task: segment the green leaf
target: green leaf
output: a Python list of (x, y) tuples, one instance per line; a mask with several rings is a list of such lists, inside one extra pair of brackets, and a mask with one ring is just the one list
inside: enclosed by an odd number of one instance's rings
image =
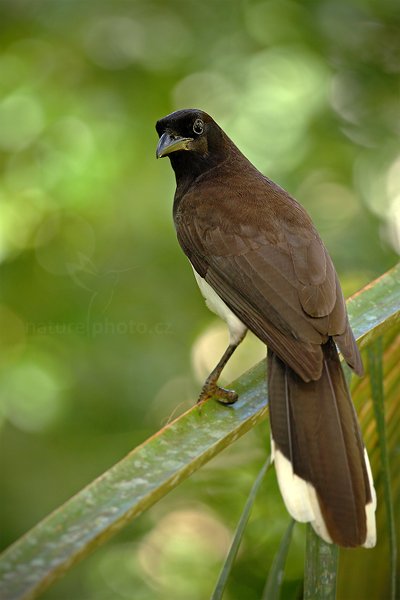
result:
[(260, 471), (252, 487), (241, 516), (225, 561), (218, 579), (216, 586), (210, 600), (219, 600), (222, 598), (227, 582), (230, 573), (242, 539), (251, 511), (259, 489), (266, 473), (271, 464), (271, 457), (269, 456)]
[(399, 312), (400, 300), (399, 292), (400, 286), (400, 262), (396, 266), (355, 294), (348, 300), (347, 304), (351, 325), (355, 336), (361, 349), (365, 348), (372, 342), (389, 330), (400, 324), (400, 310)]
[[(378, 434), (371, 391), (371, 374), (367, 371), (362, 380), (354, 376), (352, 384), (352, 395), (359, 417), (373, 472), (378, 501), (376, 517), (377, 523), (377, 546), (371, 550), (359, 549), (341, 549), (340, 553), (339, 574), (337, 586), (337, 600), (351, 598), (391, 598), (391, 580), (392, 576), (390, 550), (390, 541), (388, 533), (388, 519), (385, 504), (385, 492), (384, 483), (386, 475), (380, 452)], [(396, 324), (382, 336), (383, 359), (382, 364), (385, 396), (386, 442), (389, 463), (391, 467), (391, 483), (393, 504), (396, 509), (400, 504), (400, 455), (398, 450), (400, 445), (400, 324)], [(400, 536), (400, 520), (396, 519), (396, 535), (398, 541)], [(369, 361), (364, 360), (364, 364), (367, 368)]]
[(274, 599), (278, 600), (280, 596), (280, 592), (283, 580), (284, 569), (290, 545), (293, 529), (296, 522), (292, 519), (288, 526), (284, 535), (282, 538), (278, 551), (274, 559), (262, 596), (262, 600), (269, 600)]
[(336, 596), (336, 583), (338, 564), (339, 547), (334, 544), (328, 544), (321, 539), (314, 531), (311, 525), (307, 524), (305, 568), (304, 589), (304, 600), (335, 600)]
[(200, 407), (196, 406), (161, 430), (58, 509), (3, 553), (0, 559), (0, 588), (3, 594), (2, 599), (34, 598), (76, 562), (94, 548), (101, 544), (135, 517), (151, 506), (187, 477), (266, 416), (267, 410), (264, 367), (259, 365), (244, 376), (236, 389), (242, 397), (233, 407), (227, 408), (213, 401)]
[(369, 369), (373, 404), (377, 428), (378, 442), (380, 450), (382, 468), (381, 470), (383, 482), (385, 506), (387, 517), (387, 523), (390, 553), (390, 578), (391, 582), (390, 599), (395, 600), (396, 596), (397, 547), (394, 510), (391, 483), (390, 470), (387, 441), (384, 395), (383, 360), (383, 349), (382, 338), (380, 338), (368, 348)]
[[(3, 600), (35, 597), (82, 558), (133, 519), (151, 506), (210, 459), (267, 416), (267, 397), (264, 360), (237, 380), (234, 386), (240, 396), (239, 401), (229, 408), (212, 401), (203, 406), (200, 412), (197, 405), (161, 430), (41, 522), (4, 552), (0, 558), (0, 585)], [(391, 331), (399, 321), (400, 295), (400, 264), (352, 298), (349, 303), (350, 317), (356, 337), (361, 339), (362, 346), (366, 346), (379, 336)], [(362, 399), (364, 388), (360, 385), (359, 394)], [(391, 368), (395, 369), (397, 363), (392, 359)]]

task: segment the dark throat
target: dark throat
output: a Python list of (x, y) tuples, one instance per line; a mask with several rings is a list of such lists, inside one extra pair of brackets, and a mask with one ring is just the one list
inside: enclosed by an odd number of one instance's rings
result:
[(239, 152), (231, 140), (219, 129), (208, 136), (207, 145), (202, 152), (192, 151), (177, 151), (169, 156), (175, 175), (177, 188), (175, 193), (174, 214), (180, 201), (185, 194), (195, 182), (228, 160), (235, 152)]
[(179, 151), (170, 155), (171, 165), (174, 171), (176, 180), (176, 186), (174, 209), (175, 213), (176, 205), (190, 188), (199, 178), (218, 165), (222, 158), (218, 156), (212, 156), (208, 153), (203, 155), (195, 152)]

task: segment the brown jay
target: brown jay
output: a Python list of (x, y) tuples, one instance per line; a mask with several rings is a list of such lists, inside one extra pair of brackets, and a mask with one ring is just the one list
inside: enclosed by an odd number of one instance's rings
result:
[(205, 382), (199, 401), (214, 397), (228, 405), (237, 399), (236, 392), (218, 387), (217, 380), (225, 364), (249, 329), (267, 346), (268, 384), (272, 450), (279, 486), (288, 511), (297, 521), (310, 522), (322, 539), (347, 547), (374, 547), (376, 540), (375, 516), (376, 498), (368, 457), (363, 442), (357, 418), (338, 356), (337, 346), (348, 365), (360, 376), (363, 372), (362, 362), (348, 319), (345, 302), (335, 269), (326, 249), (305, 209), (285, 191), (255, 168), (211, 117), (201, 110), (189, 109), (175, 112), (157, 121), (156, 128), (159, 135), (156, 157), (169, 156), (176, 180), (173, 214), (178, 240), (192, 266), (197, 282), (209, 308), (228, 323), (230, 343), (221, 360)]

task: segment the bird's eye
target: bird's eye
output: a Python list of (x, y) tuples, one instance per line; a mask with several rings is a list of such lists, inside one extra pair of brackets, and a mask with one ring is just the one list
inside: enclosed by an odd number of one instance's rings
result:
[(202, 120), (198, 118), (194, 121), (193, 128), (194, 133), (198, 135), (202, 134), (204, 129), (204, 125)]

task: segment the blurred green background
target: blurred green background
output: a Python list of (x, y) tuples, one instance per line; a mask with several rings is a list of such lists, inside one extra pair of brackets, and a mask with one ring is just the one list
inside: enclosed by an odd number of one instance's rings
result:
[[(400, 13), (395, 0), (226, 1), (162, 0), (0, 0), (0, 301), (1, 547), (5, 547), (143, 440), (194, 402), (202, 381), (226, 344), (226, 329), (205, 309), (190, 268), (176, 241), (171, 215), (174, 179), (168, 160), (155, 162), (155, 121), (173, 110), (194, 106), (210, 112), (251, 160), (301, 201), (311, 214), (337, 266), (346, 296), (395, 264), (400, 250), (400, 169), (399, 130)], [(168, 599), (199, 600), (209, 597), (249, 488), (264, 458), (268, 444), (267, 424), (254, 430), (84, 562), (43, 596), (49, 600)], [(288, 520), (272, 474), (258, 499), (227, 595), (232, 600), (259, 598), (267, 572)], [(297, 526), (289, 559), (283, 596), (293, 599), (302, 586), (304, 527)], [(225, 371), (230, 380), (263, 356), (264, 348), (250, 335)]]

